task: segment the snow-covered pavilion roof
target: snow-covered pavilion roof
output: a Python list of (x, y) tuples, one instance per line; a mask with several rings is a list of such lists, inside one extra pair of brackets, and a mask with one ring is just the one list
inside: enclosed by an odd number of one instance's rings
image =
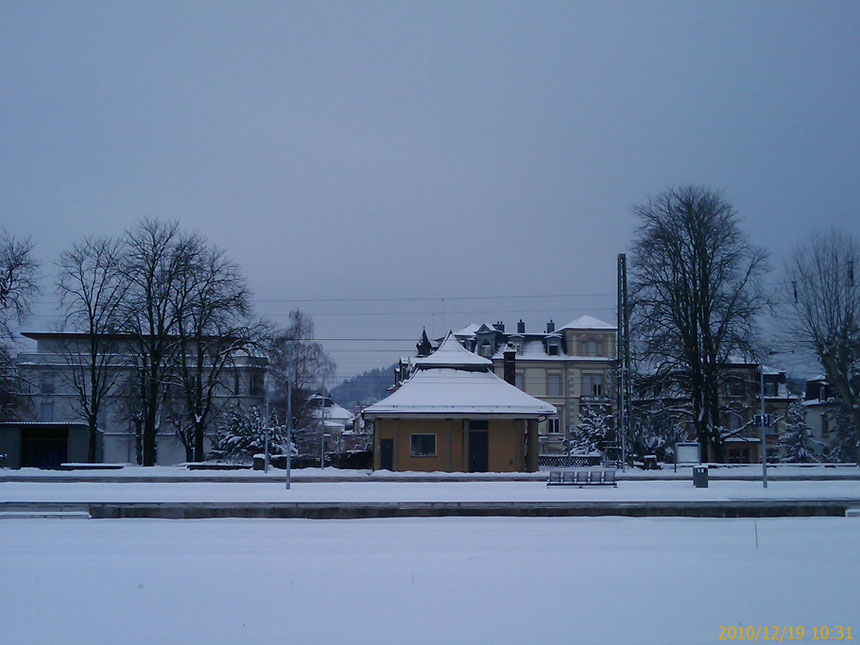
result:
[(456, 338), (454, 332), (449, 331), (447, 336), (433, 353), (425, 357), (417, 358), (413, 361), (419, 368), (440, 367), (484, 367), (489, 368), (492, 364), (491, 360), (477, 355), (463, 347)]
[(591, 316), (587, 315), (583, 315), (576, 319), (559, 328), (559, 331), (565, 329), (575, 329), (596, 330), (600, 329), (615, 330), (616, 326)]
[(556, 414), (554, 406), (529, 395), (488, 371), (470, 371), (446, 368), (419, 370), (396, 391), (386, 398), (366, 408), (362, 413), (367, 417), (428, 416), (480, 416), (526, 418), (536, 418)]

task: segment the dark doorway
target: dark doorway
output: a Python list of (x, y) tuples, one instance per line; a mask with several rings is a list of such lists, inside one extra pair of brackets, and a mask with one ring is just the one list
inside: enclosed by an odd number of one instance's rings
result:
[(21, 467), (52, 468), (59, 468), (61, 464), (67, 461), (68, 441), (68, 429), (64, 427), (60, 428), (22, 428)]
[(393, 439), (381, 439), (381, 458), (380, 469), (393, 470)]
[(469, 472), (488, 472), (488, 431), (479, 431), (471, 430), (469, 433)]

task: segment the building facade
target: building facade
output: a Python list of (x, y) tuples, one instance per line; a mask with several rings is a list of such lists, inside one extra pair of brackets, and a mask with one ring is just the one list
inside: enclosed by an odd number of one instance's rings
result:
[[(762, 381), (765, 414), (769, 423), (764, 430), (769, 459), (776, 461), (780, 455), (779, 439), (786, 426), (789, 406), (799, 398), (788, 390), (786, 372), (761, 365), (757, 362), (735, 359), (720, 365), (721, 386), (719, 397), (720, 421), (727, 463), (747, 464), (761, 462), (761, 428), (755, 423), (762, 410)], [(657, 410), (669, 415), (672, 423), (683, 429), (689, 442), (697, 440), (690, 398), (681, 385), (673, 379), (657, 388), (646, 378), (641, 382), (634, 397), (634, 415), (641, 419), (646, 419)], [(713, 461), (716, 457), (712, 451), (702, 457), (704, 461)]]
[[(74, 364), (88, 361), (88, 335), (80, 333), (58, 332), (24, 332), (23, 336), (35, 341), (35, 349), (19, 353), (17, 364), (23, 380), (27, 383), (20, 412), (21, 422), (33, 422), (47, 428), (51, 423), (55, 428), (70, 427), (69, 448), (78, 457), (80, 441), (78, 426), (84, 420), (78, 404), (79, 393), (73, 383)], [(131, 396), (123, 386), (133, 376), (135, 368), (127, 349), (131, 341), (129, 336), (112, 336), (111, 379), (114, 383), (111, 393), (105, 400), (100, 416), (97, 449), (98, 461), (110, 463), (138, 463), (140, 450), (139, 434), (130, 412)], [(264, 385), (266, 370), (266, 359), (240, 354), (222, 372), (215, 393), (215, 413), (206, 438), (205, 449), (209, 450), (221, 412), (236, 405), (245, 409), (255, 406), (265, 409)], [(164, 466), (186, 461), (186, 452), (167, 413), (170, 401), (165, 401), (156, 444), (157, 463)], [(16, 430), (8, 423), (0, 431), (10, 445), (27, 443), (26, 423)], [(17, 458), (21, 465), (31, 465), (27, 461), (44, 461), (37, 451), (25, 459)]]
[(812, 428), (813, 439), (821, 445), (821, 457), (828, 460), (831, 451), (838, 440), (836, 429), (836, 417), (841, 405), (836, 388), (831, 385), (824, 376), (819, 376), (806, 382), (803, 404), (806, 414), (805, 422)]
[(514, 330), (506, 330), (504, 323), (484, 324), (472, 324), (453, 333), (463, 346), (478, 355), (492, 361), (494, 373), (503, 378), (505, 369), (505, 347), (514, 348), (514, 375), (516, 386), (523, 391), (553, 406), (558, 412), (539, 422), (540, 449), (542, 454), (558, 454), (564, 452), (572, 434), (576, 433), (582, 408), (586, 406), (600, 406), (612, 414), (615, 406), (616, 326), (590, 316), (582, 316), (558, 328), (552, 320), (547, 323), (543, 331), (528, 331), (524, 322), (520, 319)]

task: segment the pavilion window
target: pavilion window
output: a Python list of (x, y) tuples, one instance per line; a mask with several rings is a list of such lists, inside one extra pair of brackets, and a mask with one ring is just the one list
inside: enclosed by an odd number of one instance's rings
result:
[(411, 457), (436, 457), (436, 434), (416, 434), (411, 434)]

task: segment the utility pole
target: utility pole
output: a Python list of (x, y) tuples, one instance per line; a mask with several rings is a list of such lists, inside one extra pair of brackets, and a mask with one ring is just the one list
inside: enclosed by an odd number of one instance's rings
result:
[(616, 350), (618, 361), (618, 389), (617, 398), (618, 420), (616, 424), (617, 431), (620, 435), (622, 456), (622, 471), (626, 470), (628, 422), (630, 414), (630, 394), (631, 390), (630, 381), (629, 332), (629, 310), (627, 288), (627, 273), (626, 254), (620, 253), (617, 257), (617, 335)]
[(268, 392), (266, 392), (265, 397), (266, 397), (265, 404), (266, 409), (265, 414), (265, 422), (266, 424), (264, 433), (265, 443), (265, 451), (264, 472), (268, 473), (270, 462), (270, 452), (269, 448), (270, 444), (270, 434), (271, 418), (269, 401)]
[(320, 399), (321, 412), (320, 416), (321, 430), (321, 470), (324, 469), (325, 449), (325, 403), (324, 405), (325, 395), (324, 376), (321, 382), (322, 383)]
[(762, 463), (762, 480), (763, 488), (768, 488), (767, 474), (766, 429), (765, 398), (764, 367), (760, 360), (759, 371), (760, 369), (760, 391), (761, 413), (761, 441)]
[(285, 467), (286, 465), (286, 488), (288, 491), (291, 487), (291, 461), (292, 439), (292, 380), (290, 377), (290, 362), (289, 343), (293, 341), (288, 341), (287, 356), (288, 358), (287, 373), (287, 451)]

